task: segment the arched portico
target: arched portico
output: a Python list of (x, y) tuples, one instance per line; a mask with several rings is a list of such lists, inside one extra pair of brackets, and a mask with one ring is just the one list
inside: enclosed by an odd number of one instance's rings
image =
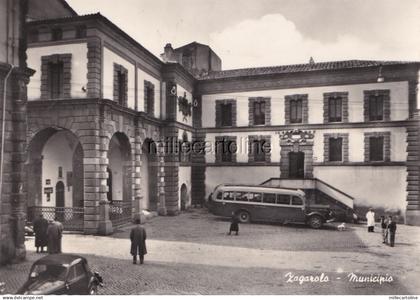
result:
[(28, 218), (31, 221), (36, 215), (43, 214), (45, 218), (50, 219), (59, 218), (64, 224), (67, 229), (78, 230), (83, 230), (83, 209), (84, 205), (83, 196), (84, 181), (83, 162), (83, 149), (78, 137), (68, 129), (55, 127), (48, 127), (37, 132), (30, 141), (28, 148), (27, 175), (28, 190), (32, 192), (27, 194)]
[(133, 162), (131, 152), (131, 147), (129, 138), (123, 132), (117, 132), (110, 138), (107, 156), (108, 156), (107, 177), (107, 196), (110, 206), (109, 217), (114, 227), (130, 222), (132, 219), (132, 208), (133, 204), (132, 193), (132, 174)]

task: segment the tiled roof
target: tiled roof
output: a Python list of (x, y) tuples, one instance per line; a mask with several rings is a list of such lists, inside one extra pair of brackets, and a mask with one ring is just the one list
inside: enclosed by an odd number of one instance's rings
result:
[(420, 62), (398, 61), (385, 61), (363, 60), (348, 60), (344, 61), (337, 61), (313, 63), (276, 66), (251, 68), (237, 69), (218, 71), (211, 71), (205, 74), (203, 74), (197, 79), (201, 80), (218, 79), (238, 77), (249, 76), (264, 75), (288, 73), (333, 70), (369, 67), (390, 65), (413, 64), (420, 64)]

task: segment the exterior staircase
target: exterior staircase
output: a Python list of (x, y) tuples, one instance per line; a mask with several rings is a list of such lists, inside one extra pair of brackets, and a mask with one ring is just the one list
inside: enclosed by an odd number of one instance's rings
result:
[(354, 198), (340, 190), (317, 178), (305, 179), (274, 178), (273, 178), (271, 178), (261, 183), (262, 186), (283, 188), (300, 189), (305, 192), (309, 206), (314, 207), (329, 207), (334, 212), (336, 220), (342, 222), (351, 222), (355, 221), (354, 216)]

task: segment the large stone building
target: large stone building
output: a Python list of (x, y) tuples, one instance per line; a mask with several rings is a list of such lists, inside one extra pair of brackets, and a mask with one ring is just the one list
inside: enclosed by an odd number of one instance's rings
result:
[(26, 112), (26, 86), (33, 71), (27, 67), (26, 56), (26, 31), (25, 20), (52, 17), (62, 17), (76, 14), (65, 1), (55, 0), (2, 0), (0, 4), (0, 76), (1, 112), (0, 117), (2, 130), (0, 136), (1, 140), (0, 167), (0, 263), (7, 262), (14, 258), (21, 258), (25, 257), (24, 234), (24, 226), (26, 218), (26, 173), (24, 168), (26, 159), (26, 133), (27, 129)]
[[(35, 72), (28, 86), (27, 124), (26, 139), (18, 148), (25, 156), (26, 177), (20, 190), (22, 199), (19, 207), (26, 203), (29, 221), (40, 211), (48, 218), (59, 217), (69, 230), (78, 230), (88, 234), (111, 234), (114, 228), (149, 210), (165, 215), (173, 215), (193, 204), (202, 204), (217, 183), (263, 184), (317, 190), (326, 193), (330, 200), (351, 201), (360, 213), (367, 207), (399, 213), (407, 224), (420, 224), (419, 175), (419, 120), (418, 81), (420, 64), (415, 62), (369, 61), (354, 60), (232, 70), (222, 70), (222, 61), (210, 47), (195, 42), (176, 49), (168, 43), (160, 60), (101, 14), (78, 16), (61, 0), (65, 13), (44, 17), (34, 14), (27, 24), (27, 63)], [(236, 151), (222, 151), (228, 147)]]

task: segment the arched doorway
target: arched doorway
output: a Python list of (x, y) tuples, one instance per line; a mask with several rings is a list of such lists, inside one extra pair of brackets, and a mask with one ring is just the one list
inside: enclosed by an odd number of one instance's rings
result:
[(43, 213), (44, 217), (48, 219), (52, 219), (56, 217), (63, 221), (65, 229), (78, 230), (83, 230), (84, 180), (83, 157), (83, 148), (76, 135), (69, 130), (62, 128), (51, 127), (40, 131), (33, 137), (28, 146), (27, 178), (28, 190), (27, 198), (28, 210), (28, 221), (32, 221), (35, 216)]
[(303, 152), (289, 152), (288, 157), (289, 155), (289, 178), (304, 178), (304, 158), (305, 156)]
[(157, 150), (156, 143), (150, 139), (146, 139), (143, 143), (142, 148), (141, 163), (142, 161), (141, 170), (141, 189), (143, 197), (143, 201), (141, 205), (141, 209), (147, 209), (153, 211), (157, 210), (158, 195), (157, 182), (158, 161), (157, 160)]
[(65, 187), (63, 182), (62, 181), (58, 181), (55, 187), (55, 192), (56, 198), (55, 196), (56, 210), (56, 217), (60, 222), (64, 221), (64, 213), (63, 209), (65, 206)]
[(107, 197), (110, 202), (110, 219), (114, 226), (119, 226), (130, 222), (132, 217), (132, 170), (131, 147), (128, 137), (123, 133), (117, 132), (112, 137), (109, 143), (108, 154), (108, 164), (107, 171), (108, 175), (107, 182), (108, 189), (107, 193)]
[(180, 191), (181, 209), (182, 211), (186, 210), (188, 203), (188, 190), (186, 184), (182, 184)]

